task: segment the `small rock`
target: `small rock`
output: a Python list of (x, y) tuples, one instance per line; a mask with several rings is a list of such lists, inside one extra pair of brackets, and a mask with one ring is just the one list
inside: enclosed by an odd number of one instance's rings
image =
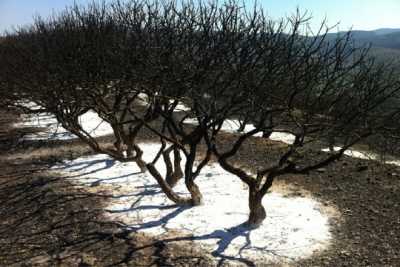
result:
[(325, 173), (326, 171), (326, 169), (324, 168), (320, 168), (316, 170), (318, 173)]

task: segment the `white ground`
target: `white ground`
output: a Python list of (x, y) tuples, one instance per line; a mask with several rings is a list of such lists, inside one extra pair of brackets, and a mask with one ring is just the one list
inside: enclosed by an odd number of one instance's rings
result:
[[(44, 128), (48, 129), (35, 133), (26, 135), (22, 138), (25, 140), (66, 140), (75, 139), (78, 137), (65, 129), (58, 123), (56, 118), (53, 115), (45, 113), (40, 113), (35, 115), (24, 115), (22, 118), (22, 122), (16, 124), (16, 127), (35, 127)], [(110, 125), (106, 122), (101, 119), (94, 111), (89, 111), (79, 117), (79, 121), (83, 128), (94, 137), (98, 137), (107, 135), (112, 133), (112, 129)]]
[[(329, 245), (331, 237), (329, 230), (328, 217), (321, 212), (319, 203), (313, 199), (305, 197), (288, 198), (278, 193), (270, 193), (265, 196), (263, 203), (267, 211), (267, 218), (260, 228), (250, 231), (241, 225), (247, 218), (248, 213), (246, 188), (237, 178), (227, 173), (216, 165), (206, 166), (197, 180), (204, 197), (204, 205), (188, 209), (175, 206), (161, 192), (154, 179), (148, 174), (136, 173), (140, 171), (134, 163), (118, 163), (104, 155), (95, 155), (64, 162), (54, 167), (53, 170), (63, 172), (69, 180), (80, 186), (91, 186), (109, 184), (119, 196), (114, 198), (109, 204), (106, 212), (111, 219), (122, 221), (133, 229), (156, 235), (173, 232), (171, 230), (175, 229), (193, 236), (196, 241), (215, 256), (240, 261), (246, 258), (280, 262), (308, 257), (313, 253), (324, 249)], [(47, 127), (43, 132), (23, 137), (32, 140), (49, 139), (72, 139), (76, 137), (58, 125), (54, 117), (44, 113), (36, 116), (25, 116), (23, 122), (17, 124), (18, 127)], [(111, 127), (90, 110), (79, 119), (87, 132), (92, 132), (94, 136), (103, 136), (112, 133)], [(274, 132), (270, 139), (291, 144), (294, 139), (292, 134)], [(349, 149), (345, 154), (353, 157), (376, 160), (377, 156), (373, 154)], [(146, 159), (150, 161), (157, 150), (157, 145), (142, 144)], [(239, 124), (234, 120), (230, 120), (223, 124), (223, 131), (236, 132)], [(183, 183), (177, 185), (176, 191), (186, 195)], [(251, 130), (253, 125), (246, 125), (245, 131)], [(388, 163), (400, 165), (396, 160)], [(187, 123), (195, 123), (188, 120)]]
[[(267, 218), (262, 226), (255, 230), (250, 231), (239, 224), (246, 221), (248, 213), (247, 200), (247, 190), (239, 179), (229, 174), (216, 165), (207, 166), (196, 180), (204, 196), (204, 205), (192, 208), (177, 207), (162, 194), (154, 179), (147, 173), (141, 174), (134, 163), (117, 163), (102, 154), (80, 158), (57, 165), (53, 169), (65, 173), (68, 179), (79, 185), (86, 186), (112, 184), (120, 196), (108, 204), (107, 213), (111, 219), (123, 222), (133, 229), (155, 235), (159, 235), (170, 232), (175, 229), (193, 236), (197, 243), (201, 245), (216, 257), (225, 257), (232, 260), (240, 260), (245, 258), (281, 262), (287, 260), (309, 257), (313, 252), (322, 250), (328, 246), (331, 238), (327, 216), (321, 213), (319, 203), (311, 198), (301, 197), (289, 198), (277, 193), (268, 193), (264, 198), (263, 203), (267, 211)], [(145, 152), (145, 160), (150, 161), (157, 151), (158, 145), (142, 144), (142, 148)], [(182, 194), (186, 194), (184, 183), (177, 185), (176, 191)], [(160, 160), (158, 164), (160, 170), (164, 167)]]
[[(24, 115), (21, 123), (17, 123), (15, 127), (31, 127), (48, 128), (40, 132), (24, 136), (24, 140), (68, 140), (77, 138), (76, 136), (65, 129), (58, 123), (56, 118), (53, 115), (45, 113), (41, 113), (34, 115), (30, 114), (28, 115)], [(100, 137), (114, 133), (110, 125), (99, 117), (94, 111), (89, 111), (80, 117), (80, 122), (84, 129), (94, 137)], [(280, 132), (274, 132), (270, 137), (271, 140), (283, 142), (289, 144), (293, 143), (294, 137), (292, 134)], [(239, 127), (239, 124), (237, 120), (227, 120), (222, 126), (221, 130), (229, 132), (236, 132)], [(177, 106), (177, 111), (185, 111), (188, 109), (182, 103)], [(245, 128), (244, 132), (254, 129), (253, 124), (248, 124)], [(196, 123), (195, 119), (186, 119), (185, 122), (189, 124), (194, 124)], [(28, 103), (24, 105), (31, 108), (40, 107), (32, 103)], [(254, 135), (260, 137), (262, 133)]]
[[(26, 135), (22, 138), (25, 140), (65, 140), (76, 139), (76, 136), (65, 129), (59, 124), (54, 116), (46, 113), (41, 113), (34, 115), (24, 115), (22, 122), (15, 124), (16, 127), (37, 127), (48, 128), (40, 132)], [(99, 117), (94, 111), (89, 111), (82, 115), (79, 120), (84, 129), (94, 137), (99, 137), (109, 135), (113, 133), (113, 131), (110, 125)], [(371, 160), (378, 160), (379, 156), (370, 152), (362, 151), (358, 151), (353, 149), (349, 149), (343, 154), (356, 158)], [(269, 139), (282, 142), (288, 144), (292, 144), (294, 141), (294, 135), (284, 132), (273, 132), (269, 138)], [(223, 124), (221, 130), (233, 133), (237, 132), (239, 127), (239, 122), (236, 120), (226, 120)], [(247, 124), (243, 132), (247, 132), (255, 128), (252, 124), (251, 124)], [(385, 161), (386, 164), (390, 164), (400, 166), (400, 161), (393, 160), (391, 161)], [(184, 123), (192, 124), (196, 124), (196, 119), (186, 119)], [(24, 105), (31, 108), (40, 108), (33, 103), (25, 103)], [(188, 109), (183, 104), (179, 104), (177, 110), (184, 111)], [(326, 148), (321, 150), (329, 153), (329, 148)], [(257, 133), (255, 137), (261, 137), (262, 133)], [(340, 147), (334, 147), (335, 151), (339, 151)]]
[[(46, 113), (40, 113), (35, 115), (24, 115), (22, 122), (15, 124), (16, 127), (38, 127), (47, 128), (40, 132), (29, 134), (24, 136), (23, 139), (28, 140), (65, 140), (76, 139), (76, 136), (65, 129), (59, 124), (54, 116)], [(113, 131), (110, 125), (99, 117), (94, 111), (88, 111), (79, 118), (80, 122), (84, 129), (94, 137), (99, 137), (109, 135), (113, 133)], [(343, 154), (356, 158), (371, 160), (378, 160), (379, 156), (370, 152), (362, 151), (358, 151), (353, 149), (349, 149)], [(292, 144), (294, 141), (294, 135), (284, 132), (273, 132), (269, 138), (269, 139), (282, 142), (288, 144)], [(239, 122), (236, 120), (226, 120), (223, 124), (221, 130), (233, 133), (237, 132), (239, 127)], [(34, 109), (41, 108), (33, 102), (21, 103), (21, 104), (29, 108)], [(180, 103), (177, 107), (177, 111), (185, 111), (189, 109), (184, 104)], [(255, 128), (253, 124), (247, 124), (243, 132), (247, 132)], [(384, 162), (388, 164), (400, 166), (400, 161), (393, 160)], [(198, 122), (194, 119), (186, 119), (184, 123), (195, 124)], [(333, 147), (336, 152), (341, 149), (340, 147)], [(321, 150), (329, 153), (329, 148), (326, 148)], [(253, 136), (261, 137), (262, 133), (259, 133)], [(144, 104), (145, 96), (142, 96), (143, 100)]]
[[(345, 151), (344, 154), (351, 157), (369, 160), (379, 160), (379, 155), (369, 152), (365, 151), (361, 151), (355, 150), (350, 148)], [(386, 164), (400, 166), (400, 161), (398, 160), (389, 160), (391, 161), (386, 160), (385, 163)], [(339, 151), (341, 148), (342, 147), (335, 147), (333, 148), (335, 151)], [(324, 148), (326, 149), (322, 149), (322, 151), (327, 152), (329, 152), (329, 148)]]

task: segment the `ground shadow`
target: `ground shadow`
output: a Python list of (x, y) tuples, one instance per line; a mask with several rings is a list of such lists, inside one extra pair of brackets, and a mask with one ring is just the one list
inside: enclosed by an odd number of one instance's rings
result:
[[(198, 254), (194, 255), (186, 248), (177, 249), (169, 245), (161, 246), (154, 238), (137, 234), (139, 229), (127, 231), (127, 226), (115, 221), (111, 221), (104, 216), (104, 211), (109, 200), (109, 196), (90, 193), (73, 185), (62, 177), (52, 176), (42, 173), (42, 170), (24, 170), (25, 164), (13, 166), (8, 163), (7, 170), (2, 168), (0, 191), (0, 216), (2, 220), (0, 224), (0, 266), (36, 265), (67, 266), (114, 266), (120, 262), (125, 263), (129, 266), (166, 266), (186, 262), (192, 267), (200, 262), (207, 262), (206, 258)], [(140, 227), (155, 227), (158, 222), (152, 222)], [(170, 214), (170, 218), (181, 212), (179, 208)], [(154, 207), (139, 206), (134, 208), (144, 209), (159, 208)], [(143, 249), (136, 248), (150, 244), (147, 248)]]
[[(202, 235), (190, 235), (184, 234), (180, 237), (159, 239), (155, 243), (150, 245), (155, 247), (160, 246), (160, 242), (169, 243), (176, 243), (180, 241), (189, 241), (216, 240), (217, 246), (211, 253), (213, 257), (217, 258), (218, 264), (222, 265), (226, 262), (236, 262), (250, 266), (255, 266), (255, 263), (244, 255), (244, 252), (249, 249), (254, 249), (268, 253), (277, 257), (283, 257), (286, 259), (290, 259), (283, 255), (280, 255), (275, 251), (266, 247), (260, 248), (256, 248), (251, 244), (250, 234), (253, 229), (249, 228), (245, 223), (226, 229), (216, 230), (208, 234)], [(128, 196), (136, 197), (129, 208), (117, 209), (104, 209), (104, 212), (112, 214), (133, 213), (148, 210), (167, 210), (168, 213), (158, 218), (143, 222), (139, 222), (133, 225), (124, 225), (124, 230), (130, 233), (137, 233), (141, 231), (159, 227), (163, 230), (163, 234), (167, 234), (171, 229), (167, 224), (190, 208), (190, 206), (168, 205), (163, 205), (141, 204), (142, 200), (148, 196), (152, 196), (163, 193), (158, 184), (144, 184), (140, 186), (135, 186), (138, 191)], [(58, 170), (69, 168), (80, 171), (86, 168), (92, 167), (101, 162), (106, 161), (105, 165), (96, 169), (87, 172), (74, 175), (67, 175), (66, 178), (77, 178), (95, 173), (102, 170), (113, 167), (115, 163), (113, 160), (93, 160), (76, 163), (59, 168)], [(238, 254), (234, 256), (228, 255), (225, 252), (231, 244), (236, 238), (243, 238), (247, 241), (238, 249)], [(104, 181), (109, 181), (119, 179), (133, 174), (119, 176), (113, 176), (106, 179), (100, 179), (93, 183), (100, 183)], [(109, 195), (114, 198), (123, 197), (128, 195), (121, 195), (119, 196)], [(84, 184), (93, 184), (87, 183), (80, 181)], [(148, 245), (142, 248), (148, 248)]]
[[(216, 240), (217, 247), (210, 254), (218, 260), (218, 266), (221, 266), (227, 262), (235, 262), (249, 266), (256, 266), (255, 261), (247, 257), (244, 252), (249, 249), (260, 251), (275, 257), (284, 259), (286, 261), (295, 261), (295, 259), (281, 254), (277, 251), (266, 246), (264, 247), (253, 247), (250, 236), (251, 232), (254, 228), (249, 227), (245, 222), (236, 226), (224, 229), (216, 230), (208, 234), (200, 235), (195, 235), (186, 233), (183, 231), (181, 236), (170, 238), (164, 238), (160, 237), (155, 243), (143, 247), (137, 248), (138, 250), (147, 248), (150, 246), (160, 246), (160, 243), (178, 243), (184, 241), (193, 241)], [(118, 210), (107, 210), (107, 212), (114, 213), (121, 213), (132, 212), (142, 210), (171, 210), (169, 213), (157, 219), (151, 220), (146, 222), (133, 225), (127, 225), (125, 229), (128, 232), (138, 232), (142, 230), (146, 230), (157, 227), (161, 227), (164, 231), (163, 232), (168, 235), (168, 231), (172, 229), (168, 227), (168, 223), (175, 218), (192, 207), (187, 206), (167, 205), (132, 205), (131, 208)], [(226, 251), (233, 241), (238, 238), (243, 238), (247, 241), (238, 249), (238, 253), (234, 256), (226, 254)]]
[[(124, 263), (128, 266), (166, 266), (170, 265), (193, 266), (209, 266), (207, 258), (198, 253), (194, 254), (187, 247), (177, 248), (171, 245), (161, 246), (156, 245), (140, 250), (135, 249), (156, 242), (152, 237), (133, 232), (128, 234), (124, 225), (108, 219), (104, 215), (104, 209), (111, 198), (118, 198), (128, 196), (136, 196), (136, 194), (118, 195), (112, 195), (92, 193), (82, 188), (77, 187), (69, 180), (53, 172), (48, 174), (49, 166), (55, 162), (51, 160), (52, 155), (40, 155), (40, 164), (29, 157), (21, 158), (15, 155), (40, 148), (44, 145), (55, 149), (71, 142), (18, 142), (23, 134), (13, 128), (13, 123), (18, 122), (18, 115), (3, 110), (0, 119), (0, 231), (0, 266), (114, 266), (120, 263)], [(155, 186), (149, 186), (148, 190), (151, 194), (156, 192)], [(61, 155), (60, 160), (71, 158), (66, 155)], [(76, 154), (81, 152), (82, 148), (78, 146)]]

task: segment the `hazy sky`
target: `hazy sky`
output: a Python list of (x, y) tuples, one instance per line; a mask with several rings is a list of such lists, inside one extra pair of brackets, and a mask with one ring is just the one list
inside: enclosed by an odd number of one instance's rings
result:
[[(293, 13), (298, 6), (302, 11), (307, 10), (312, 13), (313, 17), (312, 24), (314, 28), (326, 16), (330, 25), (340, 22), (340, 30), (346, 30), (350, 28), (362, 30), (370, 30), (380, 28), (400, 28), (400, 0), (258, 0), (258, 3), (262, 5), (270, 16), (274, 18), (278, 18)], [(57, 11), (68, 5), (73, 4), (74, 0), (0, 0), (0, 32), (10, 28), (14, 25), (22, 25), (32, 22), (33, 15), (38, 14), (45, 16), (49, 15), (53, 10)], [(82, 3), (89, 2), (92, 0), (76, 0), (77, 3)], [(245, 0), (246, 3), (251, 4), (254, 0)]]

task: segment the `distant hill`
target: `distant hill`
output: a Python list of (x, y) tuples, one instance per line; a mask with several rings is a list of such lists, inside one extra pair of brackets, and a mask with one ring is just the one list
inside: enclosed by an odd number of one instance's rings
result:
[(400, 32), (400, 29), (386, 28), (382, 28), (380, 29), (375, 30), (372, 32), (374, 32), (378, 35), (384, 35), (393, 33), (397, 33)]
[[(396, 49), (400, 49), (400, 29), (396, 29), (382, 28), (384, 29), (379, 29), (372, 31), (362, 31), (356, 30), (352, 31), (351, 35), (357, 45), (369, 45), (369, 44), (373, 47), (385, 48)], [(337, 33), (332, 33), (328, 34), (328, 39), (334, 39), (338, 37), (343, 36), (347, 32), (341, 32)]]
[[(384, 28), (371, 31), (367, 31), (355, 30), (351, 32), (351, 36), (354, 41), (357, 47), (371, 45), (370, 54), (376, 57), (378, 61), (385, 62), (392, 61), (398, 66), (400, 71), (400, 29)], [(328, 41), (333, 40), (346, 34), (348, 32), (339, 32), (337, 33), (330, 33), (326, 36)]]

